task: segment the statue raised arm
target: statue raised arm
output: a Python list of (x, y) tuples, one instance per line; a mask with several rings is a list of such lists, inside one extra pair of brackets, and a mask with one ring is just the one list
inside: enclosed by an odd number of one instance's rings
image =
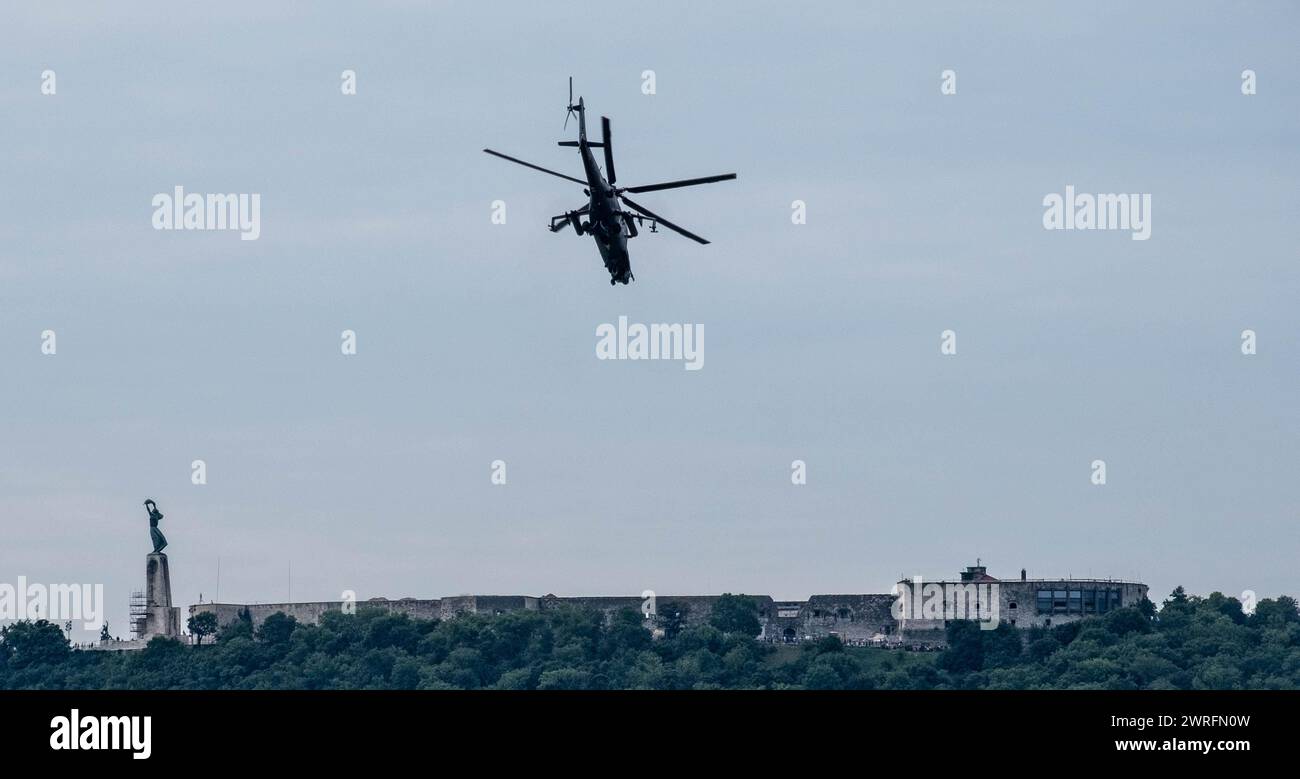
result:
[(158, 510), (155, 502), (151, 499), (145, 499), (144, 504), (149, 513), (150, 533), (154, 548), (153, 553), (161, 553), (167, 544), (165, 537), (158, 527), (159, 521), (163, 519), (164, 515)]

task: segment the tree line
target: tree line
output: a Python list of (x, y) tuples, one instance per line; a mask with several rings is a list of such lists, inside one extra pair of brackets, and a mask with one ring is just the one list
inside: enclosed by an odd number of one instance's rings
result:
[(0, 629), (0, 689), (971, 689), (1300, 689), (1300, 612), (1293, 597), (1262, 600), (1249, 615), (1239, 601), (1216, 592), (1207, 597), (1188, 596), (1180, 586), (1157, 609), (1151, 601), (1055, 627), (1019, 630), (1006, 624), (984, 631), (974, 622), (954, 621), (947, 627), (947, 648), (935, 654), (843, 645), (834, 637), (798, 645), (775, 645), (753, 640), (760, 633), (756, 602), (742, 595), (722, 595), (704, 622), (690, 621), (678, 604), (660, 604), (657, 637), (645, 628), (643, 615), (631, 609), (610, 614), (576, 608), (462, 616), (449, 620), (423, 620), (363, 607), (354, 614), (326, 613), (317, 625), (300, 624), (284, 614), (271, 615), (256, 630), (246, 617), (221, 628), (201, 615), (189, 625), (197, 637), (214, 632), (216, 640), (189, 647), (161, 637), (135, 652), (84, 651), (72, 648), (58, 626), (45, 621), (21, 621)]

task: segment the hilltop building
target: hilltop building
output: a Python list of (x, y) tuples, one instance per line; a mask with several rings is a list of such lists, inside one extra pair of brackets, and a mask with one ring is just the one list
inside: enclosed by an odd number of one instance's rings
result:
[[(814, 595), (803, 601), (778, 601), (767, 595), (748, 595), (756, 602), (762, 641), (797, 643), (833, 635), (850, 644), (918, 645), (942, 645), (946, 622), (952, 619), (982, 619), (992, 623), (1005, 622), (1017, 628), (1048, 627), (1136, 604), (1147, 596), (1146, 584), (1108, 579), (1029, 579), (1023, 569), (1018, 580), (1000, 580), (989, 575), (984, 565), (969, 566), (956, 580), (901, 580), (892, 593)], [(452, 619), (463, 614), (496, 615), (514, 611), (539, 611), (567, 607), (591, 609), (610, 614), (623, 609), (645, 612), (646, 600), (635, 596), (565, 597), (549, 594), (542, 596), (465, 595), (433, 599), (404, 598), (396, 600), (376, 598), (351, 604), (344, 601), (251, 604), (203, 603), (190, 606), (189, 613), (212, 612), (221, 626), (237, 621), (244, 610), (255, 626), (279, 611), (305, 624), (316, 624), (326, 612), (357, 608), (379, 608), (421, 619)], [(667, 608), (677, 609), (681, 620), (689, 625), (707, 622), (718, 596), (699, 595), (655, 597), (655, 609), (661, 621)]]

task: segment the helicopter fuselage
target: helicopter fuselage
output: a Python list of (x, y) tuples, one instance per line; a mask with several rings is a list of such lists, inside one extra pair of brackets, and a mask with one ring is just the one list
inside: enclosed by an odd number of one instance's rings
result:
[[(487, 148), (483, 152), (525, 167), (583, 186), (589, 202), (577, 208), (550, 218), (549, 230), (554, 233), (570, 226), (578, 236), (591, 234), (610, 277), (610, 284), (628, 284), (635, 279), (631, 271), (627, 241), (639, 235), (638, 226), (649, 222), (649, 233), (657, 233), (660, 226), (700, 244), (709, 244), (708, 240), (668, 220), (629, 198), (625, 193), (640, 194), (735, 179), (737, 174), (731, 173), (628, 187), (619, 185), (615, 171), (611, 129), (608, 117), (601, 117), (602, 137), (598, 142), (588, 141), (585, 118), (585, 104), (581, 96), (574, 105), (571, 77), (565, 129), (571, 115), (578, 114), (579, 139), (559, 141), (559, 146), (578, 149), (584, 172), (583, 178), (566, 174)], [(597, 163), (593, 148), (602, 148), (605, 165), (604, 171)]]
[(585, 106), (580, 98), (577, 110), (579, 117), (579, 137), (578, 146), (588, 183), (587, 192), (589, 196), (589, 222), (583, 226), (583, 231), (590, 233), (611, 276), (611, 282), (626, 284), (633, 280), (627, 243), (629, 236), (629, 221), (619, 207), (615, 190), (605, 179), (596, 161), (586, 136), (585, 115)]

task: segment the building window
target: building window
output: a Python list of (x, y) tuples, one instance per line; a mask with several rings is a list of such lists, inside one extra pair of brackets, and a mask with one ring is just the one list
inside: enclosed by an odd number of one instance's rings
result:
[[(1103, 614), (1121, 607), (1121, 590), (1078, 589), (1080, 590), (1037, 590), (1036, 605), (1039, 614), (1076, 614), (1080, 615)], [(1016, 605), (1011, 602), (1010, 607), (1015, 610)]]
[(1122, 607), (1121, 592), (1117, 590), (1102, 590), (1097, 592), (1098, 613), (1105, 613)]
[(1017, 602), (1015, 601), (1010, 601), (1009, 604), (1009, 608), (1013, 610), (1017, 609)]

